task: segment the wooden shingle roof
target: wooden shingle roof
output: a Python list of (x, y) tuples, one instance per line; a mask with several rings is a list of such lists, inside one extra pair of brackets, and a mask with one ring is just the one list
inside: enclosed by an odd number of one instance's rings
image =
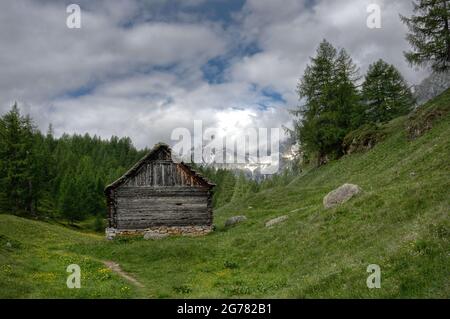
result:
[[(160, 151), (166, 152), (171, 158), (172, 152), (170, 146), (164, 143), (158, 143), (142, 158), (126, 172), (122, 176), (112, 183), (106, 186), (105, 193), (107, 193), (111, 190), (116, 188), (121, 185), (130, 178), (136, 175), (140, 168), (149, 160), (156, 154)], [(182, 161), (177, 164), (180, 165), (190, 174), (199, 181), (205, 186), (211, 188), (216, 185), (210, 181), (192, 168), (192, 167)]]

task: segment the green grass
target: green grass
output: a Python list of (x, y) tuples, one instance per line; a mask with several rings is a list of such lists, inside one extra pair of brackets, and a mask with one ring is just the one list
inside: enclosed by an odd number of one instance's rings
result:
[[(353, 154), (320, 168), (307, 171), (286, 186), (270, 189), (229, 204), (215, 211), (216, 232), (200, 238), (174, 237), (156, 241), (146, 241), (142, 239), (122, 239), (109, 242), (99, 235), (78, 232), (64, 227), (0, 214), (0, 297), (13, 298), (58, 297), (69, 298), (92, 297), (115, 298), (174, 298), (220, 297), (355, 298), (450, 298), (450, 292), (450, 191), (450, 119), (447, 112), (440, 120), (434, 122), (433, 128), (417, 139), (410, 141), (407, 136), (408, 117), (398, 118), (384, 127), (385, 139), (368, 152)], [(362, 187), (363, 193), (341, 206), (328, 210), (323, 209), (322, 199), (328, 192), (344, 183), (355, 183)], [(101, 260), (113, 260), (143, 284), (145, 288), (139, 288), (104, 268)], [(64, 283), (67, 277), (66, 266), (72, 263), (80, 264), (82, 273), (82, 289), (68, 289)], [(382, 272), (381, 289), (368, 289), (366, 285), (367, 274), (366, 269), (369, 264), (379, 264)], [(450, 108), (450, 90), (424, 108)], [(247, 215), (248, 221), (228, 229), (223, 228), (224, 221), (232, 215)], [(288, 221), (267, 229), (263, 223), (280, 215), (289, 215)]]
[[(107, 269), (100, 260), (92, 256), (82, 255), (73, 252), (69, 247), (73, 245), (94, 245), (103, 243), (103, 236), (81, 233), (59, 226), (37, 221), (32, 221), (18, 217), (7, 215), (0, 215), (0, 298), (7, 298), (117, 298), (138, 296), (135, 288)], [(78, 264), (81, 268), (82, 276), (81, 289), (68, 289), (66, 285), (67, 276), (66, 267), (71, 264)]]

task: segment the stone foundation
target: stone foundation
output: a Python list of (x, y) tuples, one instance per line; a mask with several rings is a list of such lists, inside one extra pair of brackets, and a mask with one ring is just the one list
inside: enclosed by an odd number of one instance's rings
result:
[(179, 235), (188, 236), (201, 236), (210, 233), (213, 229), (212, 224), (211, 226), (205, 225), (201, 226), (197, 225), (195, 226), (157, 226), (144, 229), (124, 229), (124, 230), (112, 228), (105, 228), (105, 234), (107, 239), (111, 240), (118, 236), (145, 236), (145, 234), (152, 234), (161, 235), (160, 238), (167, 236)]

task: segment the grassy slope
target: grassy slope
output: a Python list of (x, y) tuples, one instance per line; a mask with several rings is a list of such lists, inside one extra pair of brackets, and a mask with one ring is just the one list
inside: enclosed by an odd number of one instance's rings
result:
[[(170, 238), (159, 241), (146, 241), (137, 239), (108, 242), (94, 235), (78, 233), (61, 227), (0, 214), (0, 297), (364, 297), (450, 297), (450, 220), (449, 215), (450, 163), (450, 119), (448, 115), (430, 131), (414, 141), (407, 141), (405, 130), (406, 117), (397, 119), (387, 125), (388, 138), (367, 153), (351, 155), (318, 169), (308, 171), (287, 186), (264, 191), (242, 201), (230, 204), (214, 212), (217, 232), (202, 238)], [(329, 210), (323, 209), (322, 198), (331, 190), (346, 182), (355, 183), (363, 187), (363, 193), (340, 207)], [(99, 260), (114, 260), (146, 286), (140, 289), (104, 269)], [(82, 271), (82, 289), (66, 289), (65, 284), (65, 267), (71, 263), (80, 264)], [(369, 290), (366, 286), (367, 266), (374, 263), (380, 265), (382, 273), (382, 288)], [(224, 221), (231, 216), (244, 214), (249, 220), (231, 229), (222, 228)], [(289, 215), (288, 221), (269, 229), (264, 227), (265, 221), (281, 215)], [(450, 107), (450, 90), (434, 101), (434, 106)], [(11, 249), (4, 246), (7, 241), (12, 243)]]
[[(136, 289), (104, 267), (101, 261), (94, 257), (78, 255), (69, 248), (72, 245), (101, 245), (104, 241), (103, 236), (77, 232), (63, 227), (42, 222), (29, 220), (9, 215), (0, 215), (0, 298), (56, 298), (71, 297), (75, 298), (88, 297), (92, 298), (99, 297), (109, 298), (130, 297), (136, 296)], [(81, 289), (68, 289), (66, 285), (67, 276), (66, 267), (74, 263), (81, 267), (82, 274)]]

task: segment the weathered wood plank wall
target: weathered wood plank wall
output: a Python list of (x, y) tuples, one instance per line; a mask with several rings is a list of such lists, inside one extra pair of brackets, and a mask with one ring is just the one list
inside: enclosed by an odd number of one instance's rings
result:
[(127, 180), (124, 185), (127, 186), (188, 186), (199, 185), (192, 176), (179, 165), (168, 160), (158, 160), (154, 161), (150, 161), (141, 167), (136, 175)]
[(212, 215), (211, 194), (209, 188), (200, 184), (186, 168), (181, 165), (165, 159), (157, 159), (144, 163), (135, 175), (131, 177), (112, 192), (113, 219), (109, 222), (119, 229), (142, 229), (157, 226), (177, 226), (210, 225), (212, 221)]

